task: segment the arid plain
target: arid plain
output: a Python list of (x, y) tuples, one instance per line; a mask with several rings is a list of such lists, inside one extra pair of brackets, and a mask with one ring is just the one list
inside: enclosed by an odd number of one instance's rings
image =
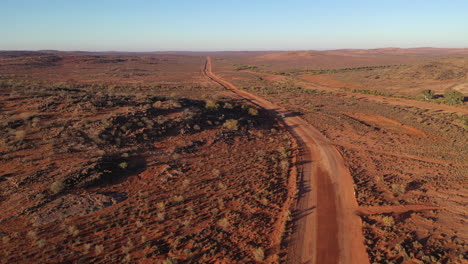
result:
[(0, 131), (2, 138), (0, 149), (0, 250), (2, 263), (355, 263), (463, 263), (467, 262), (468, 144), (468, 49), (390, 49), (276, 52), (146, 53), (30, 52), (0, 52)]

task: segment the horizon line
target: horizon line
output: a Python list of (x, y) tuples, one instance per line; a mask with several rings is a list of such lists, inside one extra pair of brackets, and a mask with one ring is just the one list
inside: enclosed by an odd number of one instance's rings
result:
[(97, 52), (110, 53), (155, 53), (178, 52), (186, 52), (195, 53), (206, 52), (210, 53), (219, 52), (280, 52), (308, 51), (316, 51), (320, 52), (325, 51), (353, 50), (374, 50), (397, 49), (405, 50), (418, 49), (468, 49), (468, 47), (439, 47), (421, 46), (419, 47), (411, 47), (407, 48), (397, 47), (391, 47), (369, 48), (348, 48), (326, 49), (263, 49), (259, 49), (231, 50), (168, 50), (164, 50), (142, 51), (118, 50), (67, 50), (45, 49), (0, 49), (0, 52), (66, 52), (71, 53), (76, 52), (99, 53)]

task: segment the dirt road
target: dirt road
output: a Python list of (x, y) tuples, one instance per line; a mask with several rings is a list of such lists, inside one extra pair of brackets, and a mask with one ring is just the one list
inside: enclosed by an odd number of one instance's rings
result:
[(354, 194), (353, 180), (340, 154), (336, 149), (322, 134), (303, 119), (264, 99), (237, 88), (232, 84), (223, 80), (211, 72), (211, 58), (207, 57), (204, 69), (205, 75), (215, 82), (238, 95), (267, 110), (286, 125), (292, 134), (296, 137), (302, 148), (301, 155), (298, 161), (301, 171), (298, 202), (294, 214), (295, 220), (295, 229), (291, 238), (288, 263), (311, 263), (315, 264), (350, 263), (369, 264), (368, 257), (363, 243), (362, 224), (360, 217), (356, 214), (358, 207)]

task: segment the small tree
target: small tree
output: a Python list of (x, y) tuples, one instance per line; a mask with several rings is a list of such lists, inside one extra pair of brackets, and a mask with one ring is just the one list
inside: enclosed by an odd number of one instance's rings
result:
[(458, 105), (463, 104), (464, 100), (464, 96), (461, 92), (454, 90), (450, 90), (444, 93), (445, 103), (449, 105)]
[(425, 90), (423, 90), (422, 93), (425, 97), (425, 100), (435, 99), (434, 98), (435, 95), (433, 91), (429, 89)]

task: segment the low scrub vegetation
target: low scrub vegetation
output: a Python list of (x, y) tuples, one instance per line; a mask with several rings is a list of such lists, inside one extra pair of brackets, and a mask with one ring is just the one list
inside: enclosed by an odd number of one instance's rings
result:
[[(192, 99), (173, 96), (155, 96), (153, 92), (146, 94), (144, 89), (161, 89), (149, 87), (124, 92), (125, 88), (107, 85), (60, 84), (46, 85), (3, 82), (1, 106), (22, 105), (14, 111), (2, 113), (0, 127), (2, 160), (0, 165), (8, 169), (7, 180), (0, 180), (2, 207), (9, 215), (0, 219), (0, 227), (13, 224), (19, 216), (28, 223), (18, 232), (3, 231), (0, 247), (5, 261), (11, 263), (30, 261), (43, 262), (119, 263), (145, 261), (153, 263), (210, 262), (221, 259), (231, 262), (265, 261), (270, 253), (266, 249), (271, 247), (272, 234), (277, 234), (275, 223), (287, 191), (289, 157), (276, 151), (280, 148), (289, 149), (290, 143), (266, 113), (245, 102), (211, 95), (202, 99)], [(21, 151), (31, 153), (27, 156), (17, 155)], [(9, 197), (21, 197), (20, 205), (16, 200)], [(259, 249), (253, 254), (252, 245)]]
[(461, 92), (454, 90), (450, 90), (444, 93), (444, 102), (449, 105), (462, 105), (464, 102), (464, 96)]

